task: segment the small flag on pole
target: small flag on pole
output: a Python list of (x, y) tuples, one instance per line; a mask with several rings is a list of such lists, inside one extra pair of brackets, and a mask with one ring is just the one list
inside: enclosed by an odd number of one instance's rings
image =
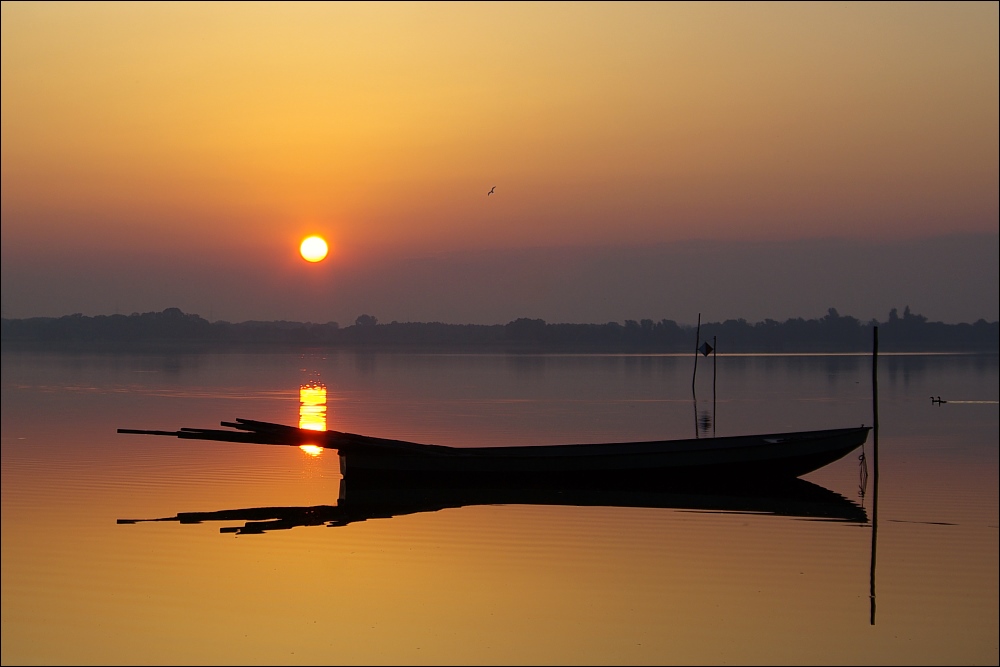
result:
[(705, 341), (697, 350), (705, 356), (710, 355), (714, 348)]

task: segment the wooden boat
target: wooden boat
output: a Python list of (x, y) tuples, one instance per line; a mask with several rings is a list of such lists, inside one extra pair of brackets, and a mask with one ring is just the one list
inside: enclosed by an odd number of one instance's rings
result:
[(585, 444), (485, 447), (457, 447), (416, 443), (334, 431), (317, 432), (260, 421), (241, 419), (220, 424), (232, 430), (185, 428), (175, 431), (117, 429), (121, 433), (174, 436), (179, 438), (294, 446), (309, 444), (338, 450), (345, 480), (375, 478), (383, 480), (432, 479), (437, 483), (466, 482), (470, 479), (524, 480), (557, 478), (601, 482), (624, 479), (725, 480), (792, 478), (803, 475), (844, 457), (865, 443), (871, 427), (864, 426), (808, 431), (691, 439)]

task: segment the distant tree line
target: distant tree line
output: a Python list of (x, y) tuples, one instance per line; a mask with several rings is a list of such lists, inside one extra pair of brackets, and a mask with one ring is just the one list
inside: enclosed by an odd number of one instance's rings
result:
[(407, 322), (379, 323), (376, 317), (364, 313), (351, 326), (341, 327), (335, 322), (323, 323), (279, 321), (210, 322), (195, 314), (187, 314), (176, 308), (133, 315), (87, 316), (77, 314), (55, 318), (2, 319), (2, 340), (4, 347), (62, 349), (151, 349), (287, 348), (320, 347), (357, 349), (454, 350), (494, 352), (639, 353), (693, 353), (697, 339), (714, 343), (720, 353), (869, 352), (872, 348), (874, 326), (879, 328), (879, 350), (889, 352), (1000, 352), (1000, 323), (982, 320), (969, 324), (943, 324), (912, 313), (907, 306), (901, 316), (892, 308), (886, 322), (863, 322), (830, 308), (823, 318), (807, 320), (798, 317), (781, 322), (769, 319), (754, 323), (741, 319), (701, 324), (700, 329), (665, 319), (628, 320), (601, 324), (553, 324), (540, 319), (519, 318), (503, 325), (465, 325)]

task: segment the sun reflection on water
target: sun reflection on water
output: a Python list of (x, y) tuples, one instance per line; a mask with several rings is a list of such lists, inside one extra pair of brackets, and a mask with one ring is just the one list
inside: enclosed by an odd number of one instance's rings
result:
[[(320, 381), (310, 381), (300, 385), (299, 428), (307, 430), (322, 431), (327, 431), (327, 387)], [(314, 444), (305, 444), (300, 446), (303, 451), (312, 456), (317, 456), (322, 453), (324, 447)]]

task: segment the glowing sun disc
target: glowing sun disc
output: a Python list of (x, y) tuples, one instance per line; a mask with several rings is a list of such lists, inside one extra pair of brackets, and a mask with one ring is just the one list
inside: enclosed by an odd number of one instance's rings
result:
[(303, 258), (310, 262), (318, 262), (324, 259), (328, 253), (328, 246), (325, 240), (319, 236), (311, 236), (304, 239), (300, 246), (300, 253)]

